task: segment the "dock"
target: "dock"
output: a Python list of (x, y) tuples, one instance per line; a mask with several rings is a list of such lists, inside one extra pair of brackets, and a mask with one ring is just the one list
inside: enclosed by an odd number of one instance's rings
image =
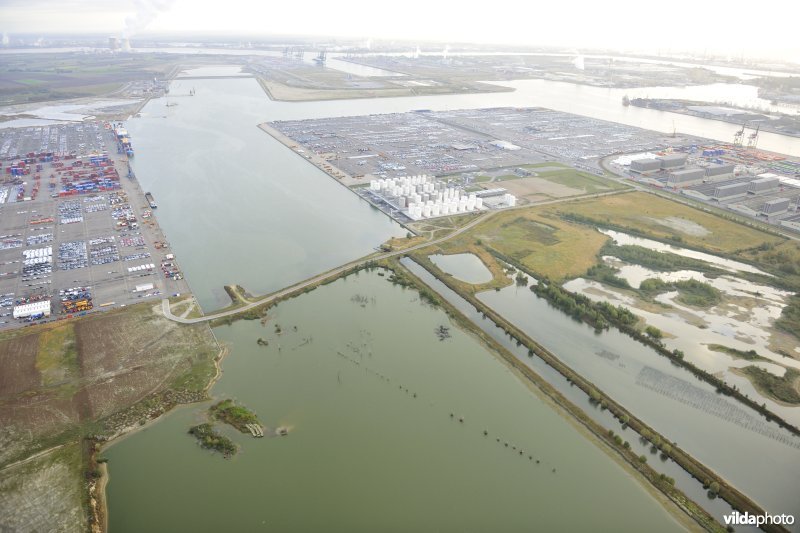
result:
[(245, 425), (250, 432), (253, 437), (256, 438), (264, 437), (264, 433), (262, 427), (256, 424), (255, 424), (250, 423)]

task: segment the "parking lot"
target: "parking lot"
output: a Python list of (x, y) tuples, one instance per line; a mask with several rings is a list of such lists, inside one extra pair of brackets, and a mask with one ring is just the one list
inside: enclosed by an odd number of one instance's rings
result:
[[(176, 293), (189, 292), (136, 179), (128, 176), (127, 155), (118, 152), (115, 132), (101, 123), (92, 123), (43, 128), (1, 130), (0, 150), (3, 154), (0, 189), (7, 192), (0, 199), (0, 256), (0, 329), (26, 323), (29, 319), (13, 319), (13, 306), (31, 302), (50, 300), (53, 319), (131, 304), (146, 298), (159, 298)], [(25, 171), (11, 173), (8, 169), (22, 169), (18, 162), (26, 160)]]
[(272, 122), (270, 126), (351, 176), (363, 176), (367, 179), (427, 174), (439, 177), (557, 160), (590, 171), (598, 171), (597, 160), (612, 153), (625, 151), (662, 149), (675, 141), (657, 133), (628, 126), (541, 108), (494, 108), (486, 109), (448, 111), (418, 111), (406, 113)]

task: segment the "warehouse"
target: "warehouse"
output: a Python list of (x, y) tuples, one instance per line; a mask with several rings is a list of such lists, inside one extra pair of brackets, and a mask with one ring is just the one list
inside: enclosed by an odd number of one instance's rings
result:
[(764, 203), (761, 210), (761, 214), (768, 216), (773, 216), (785, 213), (788, 209), (790, 204), (790, 198), (777, 198), (768, 201)]
[(688, 155), (679, 153), (659, 157), (658, 160), (660, 161), (662, 169), (673, 169), (683, 167), (686, 163)]
[(705, 170), (701, 168), (695, 168), (691, 169), (679, 170), (670, 173), (667, 184), (671, 187), (682, 187), (702, 183), (705, 176)]
[(631, 172), (643, 173), (657, 171), (661, 169), (661, 161), (657, 159), (640, 159), (631, 161), (630, 168)]
[(752, 181), (748, 190), (749, 194), (759, 194), (771, 191), (777, 189), (780, 185), (780, 180), (776, 177), (761, 177)]
[(734, 176), (735, 168), (735, 164), (714, 164), (706, 168), (706, 175), (707, 181), (718, 181), (728, 179)]
[(750, 182), (744, 182), (740, 183), (734, 183), (717, 186), (713, 192), (713, 198), (718, 201), (727, 200), (746, 195), (750, 186)]

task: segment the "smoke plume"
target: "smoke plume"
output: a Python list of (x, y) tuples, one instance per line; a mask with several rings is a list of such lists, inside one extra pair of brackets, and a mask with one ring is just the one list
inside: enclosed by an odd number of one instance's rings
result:
[(129, 38), (142, 31), (161, 13), (169, 9), (175, 0), (134, 0), (134, 4), (136, 9), (136, 13), (130, 16), (126, 17), (123, 33), (123, 38)]

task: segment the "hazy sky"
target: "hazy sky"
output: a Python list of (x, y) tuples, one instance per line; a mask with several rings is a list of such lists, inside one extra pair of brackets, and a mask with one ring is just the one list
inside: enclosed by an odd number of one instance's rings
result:
[(316, 34), (379, 39), (384, 38), (568, 46), (577, 48), (598, 47), (671, 51), (691, 49), (701, 52), (729, 54), (734, 57), (769, 55), (800, 62), (800, 42), (795, 33), (800, 8), (794, 2), (785, 0), (763, 0), (746, 8), (742, 2), (672, 0), (661, 2), (642, 0), (577, 1), (571, 0), (476, 2), (465, 0), (401, 0), (390, 2), (375, 0), (305, 0), (301, 2), (230, 0), (0, 0), (0, 30), (8, 33), (81, 32), (120, 34), (128, 27), (132, 33), (153, 32), (219, 32), (251, 34)]

